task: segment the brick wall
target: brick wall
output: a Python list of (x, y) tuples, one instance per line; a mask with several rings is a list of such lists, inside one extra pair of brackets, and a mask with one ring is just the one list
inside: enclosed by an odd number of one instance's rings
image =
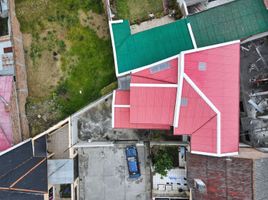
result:
[(22, 140), (21, 130), (20, 121), (19, 113), (18, 102), (17, 98), (16, 87), (14, 83), (13, 86), (11, 99), (10, 106), (10, 110), (12, 126), (13, 139), (13, 143), (16, 144), (20, 143)]
[[(253, 200), (253, 183), (252, 176), (253, 164), (253, 160), (250, 159), (234, 158), (229, 159), (204, 156), (191, 154), (189, 153), (187, 157), (187, 169), (188, 183), (193, 193), (193, 200)], [(206, 190), (203, 194), (194, 188), (194, 179), (201, 179), (206, 185)]]
[(18, 21), (16, 17), (15, 8), (15, 4), (14, 0), (9, 0), (10, 11), (11, 33), (11, 39), (13, 43), (14, 49), (15, 70), (16, 78), (16, 87), (18, 103), (20, 123), (22, 135), (22, 139), (26, 139), (29, 138), (29, 128), (27, 119), (25, 111), (25, 107), (26, 101), (28, 95), (27, 78), (27, 77), (24, 54), (23, 43), (22, 33), (20, 31), (20, 26)]

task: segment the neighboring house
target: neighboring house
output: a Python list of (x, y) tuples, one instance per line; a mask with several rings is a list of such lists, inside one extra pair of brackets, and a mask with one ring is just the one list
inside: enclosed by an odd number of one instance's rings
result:
[(0, 199), (15, 200), (44, 200), (47, 192), (48, 185), (47, 182), (47, 160), (46, 156), (38, 155), (35, 153), (37, 152), (45, 154), (44, 149), (38, 147), (38, 145), (34, 145), (31, 139), (25, 141), (18, 144), (7, 150), (0, 153)]
[(13, 53), (11, 41), (9, 34), (10, 30), (9, 29), (8, 10), (8, 5), (7, 1), (1, 0), (0, 3), (0, 152), (12, 146), (13, 144), (13, 124), (15, 121), (13, 123), (12, 117), (12, 112), (17, 110), (11, 110), (11, 106), (12, 94), (16, 91), (13, 91), (14, 87), (13, 82), (14, 68)]
[(268, 31), (268, 13), (263, 0), (238, 0), (221, 5), (193, 15), (187, 16), (184, 18), (173, 23), (158, 27), (142, 32), (131, 34), (129, 23), (127, 20), (110, 21), (110, 29), (113, 48), (116, 73), (118, 77), (129, 74), (131, 71), (139, 68), (179, 54), (182, 51), (193, 49), (195, 46), (200, 47), (227, 42), (240, 39), (245, 39), (253, 35), (262, 33)]
[(16, 144), (29, 137), (28, 132), (28, 122), (26, 118), (25, 111), (26, 98), (28, 94), (26, 74), (26, 69), (24, 63), (24, 51), (22, 45), (22, 36), (19, 30), (19, 25), (15, 15), (15, 7), (14, 0), (0, 0), (0, 151), (2, 151), (14, 144)]
[(241, 39), (245, 39), (253, 35), (261, 33), (268, 31), (268, 12), (263, 1), (264, 0), (237, 0), (217, 7), (215, 7), (207, 10), (193, 15), (188, 16), (187, 18), (191, 25), (195, 38), (196, 43), (198, 47), (202, 47), (210, 45), (234, 40)]
[(71, 140), (69, 126), (69, 117), (41, 134), (31, 139), (26, 140), (0, 153), (0, 199), (17, 200), (56, 200), (64, 198), (68, 198), (71, 200), (75, 200), (79, 199), (78, 181), (78, 157), (77, 155), (70, 146)]
[(13, 50), (13, 46), (11, 40), (11, 29), (9, 15), (9, 6), (7, 1), (5, 0), (1, 0), (0, 3), (0, 76), (7, 75), (14, 75), (14, 67)]
[(2, 151), (12, 146), (13, 144), (13, 134), (11, 113), (10, 112), (12, 95), (13, 85), (13, 77), (11, 76), (0, 76), (0, 151)]
[(152, 129), (169, 130), (172, 126), (174, 135), (187, 135), (191, 136), (191, 152), (199, 154), (217, 156), (222, 156), (238, 154), (239, 132), (239, 78), (240, 56), (240, 44), (238, 40), (233, 42), (226, 43), (183, 52), (179, 55), (136, 70), (131, 73), (130, 90), (117, 90), (114, 92), (112, 114), (113, 119), (112, 123), (112, 127), (118, 129), (124, 128), (133, 129)]
[(218, 158), (191, 154), (187, 154), (187, 171), (188, 183), (191, 190), (193, 200), (227, 200), (231, 199), (244, 200), (262, 200), (267, 199), (268, 193), (268, 155), (267, 153), (263, 153), (252, 148), (240, 148), (239, 152), (239, 156), (235, 156), (226, 158)]
[(79, 182), (78, 173), (78, 157), (73, 148), (71, 148), (70, 118), (67, 118), (49, 129), (33, 138), (34, 144), (42, 147), (42, 149), (45, 149), (45, 154), (41, 153), (42, 157), (43, 155), (48, 158), (47, 163), (47, 174), (46, 174), (48, 182), (47, 194), (46, 198), (56, 200), (64, 198), (67, 198), (71, 200), (79, 200), (79, 190), (78, 186)]

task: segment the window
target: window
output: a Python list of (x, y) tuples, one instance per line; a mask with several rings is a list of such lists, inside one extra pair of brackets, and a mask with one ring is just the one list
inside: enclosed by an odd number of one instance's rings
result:
[(75, 195), (74, 199), (77, 200), (78, 200), (78, 196), (77, 185), (75, 188)]
[(5, 47), (7, 48), (3, 48), (4, 53), (9, 53), (13, 52), (13, 48), (11, 47)]
[(54, 200), (54, 188), (52, 186), (49, 190), (49, 200)]

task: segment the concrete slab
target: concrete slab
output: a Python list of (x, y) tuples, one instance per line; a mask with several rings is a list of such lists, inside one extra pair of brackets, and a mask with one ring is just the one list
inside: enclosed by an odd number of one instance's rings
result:
[(69, 124), (67, 124), (62, 127), (58, 129), (54, 132), (48, 136), (48, 150), (50, 153), (54, 153), (53, 159), (65, 159), (69, 158)]
[(150, 175), (150, 170), (149, 163), (147, 159), (148, 155), (149, 147), (148, 145), (141, 145), (137, 146), (139, 158), (141, 173), (142, 174), (140, 178), (135, 180), (129, 179), (126, 159), (125, 154), (125, 148), (128, 144), (115, 144), (115, 147), (84, 147), (78, 149), (79, 157), (80, 186), (80, 199), (83, 200), (127, 200), (138, 199), (143, 200), (150, 199), (150, 190), (151, 186)]

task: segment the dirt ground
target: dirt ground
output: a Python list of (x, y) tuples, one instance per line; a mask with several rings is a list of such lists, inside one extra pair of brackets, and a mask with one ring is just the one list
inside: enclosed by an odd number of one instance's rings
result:
[(107, 24), (107, 20), (106, 16), (97, 14), (91, 11), (89, 11), (86, 13), (81, 10), (79, 10), (79, 17), (81, 25), (85, 27), (88, 27), (94, 30), (98, 36), (100, 38), (104, 39), (108, 39), (109, 35), (109, 30)]
[[(60, 65), (60, 54), (56, 59), (53, 55), (53, 51), (49, 51), (46, 49), (42, 50), (40, 56), (34, 62), (30, 54), (33, 43), (33, 38), (31, 34), (23, 34), (24, 48), (26, 53), (25, 54), (27, 69), (28, 83), (29, 95), (28, 102), (26, 108), (27, 112), (27, 116), (30, 126), (30, 131), (33, 136), (40, 133), (51, 126), (59, 120), (60, 114), (55, 104), (55, 101), (50, 97), (53, 92), (57, 86), (63, 75)], [(47, 30), (40, 36), (44, 38), (47, 36)], [(44, 45), (42, 42), (34, 45)]]
[[(31, 97), (39, 98), (43, 98), (48, 96), (55, 89), (62, 77), (63, 73), (61, 67), (60, 56), (57, 52), (57, 57), (52, 54), (56, 51), (50, 51), (44, 48), (40, 53), (40, 57), (38, 57), (34, 62), (31, 56), (31, 48), (33, 48), (33, 42), (37, 45), (44, 46), (47, 44), (42, 41), (39, 42), (33, 41), (33, 38), (31, 34), (23, 34), (24, 47), (26, 54), (25, 53), (26, 60), (28, 80), (29, 93)], [(41, 33), (41, 38), (47, 37), (49, 29)], [(58, 38), (63, 37), (61, 32), (54, 28), (55, 31)]]
[(52, 126), (58, 122), (61, 116), (56, 104), (54, 100), (52, 99), (36, 100), (29, 98), (28, 97), (28, 102), (26, 107), (27, 113), (27, 117), (29, 121), (31, 135), (33, 136), (42, 132)]

